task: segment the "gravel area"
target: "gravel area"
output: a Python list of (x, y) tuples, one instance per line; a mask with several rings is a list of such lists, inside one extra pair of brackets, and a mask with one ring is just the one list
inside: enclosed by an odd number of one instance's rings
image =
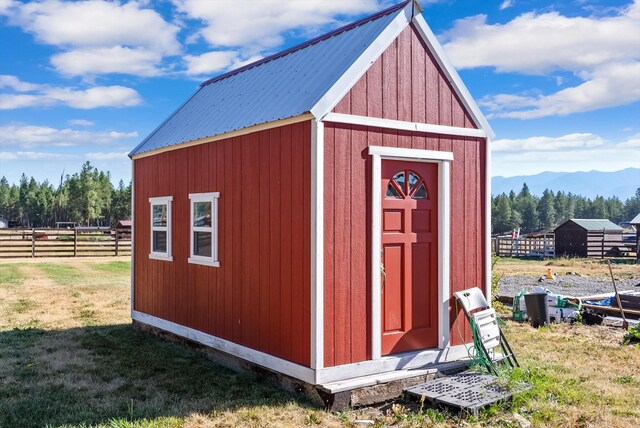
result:
[[(613, 288), (610, 280), (602, 280), (576, 275), (560, 275), (554, 280), (544, 280), (538, 283), (538, 278), (524, 275), (515, 275), (511, 276), (502, 276), (499, 288), (497, 295), (514, 296), (523, 290), (532, 291), (535, 286), (542, 286), (548, 289), (553, 293), (579, 297), (613, 292)], [(617, 280), (616, 283), (619, 291), (630, 290), (640, 291), (640, 279), (635, 278), (633, 279)]]

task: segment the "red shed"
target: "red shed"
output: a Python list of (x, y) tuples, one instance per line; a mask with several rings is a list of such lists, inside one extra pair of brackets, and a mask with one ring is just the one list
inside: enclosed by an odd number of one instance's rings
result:
[(331, 392), (413, 374), (407, 369), (424, 368), (467, 357), (466, 345), (472, 341), (465, 319), (452, 298), (453, 292), (477, 286), (490, 290), (489, 211), (489, 141), (492, 131), (423, 18), (418, 2), (405, 2), (300, 45), (205, 82), (193, 96), (132, 151), (134, 193), (133, 320), (178, 335)]

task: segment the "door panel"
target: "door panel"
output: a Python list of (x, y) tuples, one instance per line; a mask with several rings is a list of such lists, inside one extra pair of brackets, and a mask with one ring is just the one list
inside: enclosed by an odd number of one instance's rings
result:
[(382, 355), (428, 348), (437, 346), (437, 241), (437, 201), (438, 197), (437, 164), (429, 163), (382, 160), (382, 259), (384, 270), (382, 281)]

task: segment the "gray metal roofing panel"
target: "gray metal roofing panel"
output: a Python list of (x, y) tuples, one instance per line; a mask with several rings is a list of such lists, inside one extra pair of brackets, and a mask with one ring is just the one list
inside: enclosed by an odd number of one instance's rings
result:
[(607, 231), (622, 231), (623, 229), (619, 226), (607, 219), (571, 219), (569, 220), (577, 224), (581, 227), (588, 231), (602, 231), (603, 229)]
[(640, 212), (634, 219), (630, 221), (630, 224), (636, 225), (640, 225)]
[(202, 86), (191, 98), (128, 155), (133, 155), (203, 138), (210, 137), (268, 122), (294, 117), (308, 112), (348, 69), (353, 63), (402, 10), (401, 9), (365, 22), (360, 25), (251, 68)]

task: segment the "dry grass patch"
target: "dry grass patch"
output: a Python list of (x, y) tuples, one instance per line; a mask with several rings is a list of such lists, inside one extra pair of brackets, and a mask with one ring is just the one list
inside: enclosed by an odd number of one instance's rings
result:
[(556, 325), (538, 330), (522, 324), (509, 323), (508, 335), (524, 368), (506, 377), (510, 381), (526, 380), (534, 385), (533, 391), (515, 399), (513, 409), (494, 407), (486, 410), (478, 420), (460, 418), (444, 411), (398, 402), (379, 407), (345, 411), (338, 414), (325, 412), (302, 398), (272, 387), (252, 376), (233, 373), (212, 363), (197, 351), (138, 333), (130, 327), (129, 306), (130, 286), (129, 265), (126, 260), (82, 259), (48, 262), (0, 264), (0, 426), (40, 427), (45, 425), (75, 427), (244, 427), (359, 426), (358, 420), (373, 420), (376, 426), (408, 427), (413, 426), (455, 427), (460, 426), (517, 426), (512, 411), (526, 416), (536, 426), (574, 427), (579, 426), (640, 426), (640, 352), (639, 348), (621, 346), (622, 331), (599, 327)]
[[(560, 258), (548, 260), (528, 260), (512, 258), (500, 258), (498, 263), (494, 266), (494, 272), (500, 275), (510, 276), (511, 275), (526, 275), (538, 278), (546, 273), (549, 268), (560, 275), (566, 274), (570, 272), (589, 277), (601, 279), (610, 279), (608, 267), (606, 259)], [(613, 259), (612, 262), (614, 271), (616, 278), (625, 279), (636, 278), (640, 279), (640, 268), (635, 263), (635, 259)]]

